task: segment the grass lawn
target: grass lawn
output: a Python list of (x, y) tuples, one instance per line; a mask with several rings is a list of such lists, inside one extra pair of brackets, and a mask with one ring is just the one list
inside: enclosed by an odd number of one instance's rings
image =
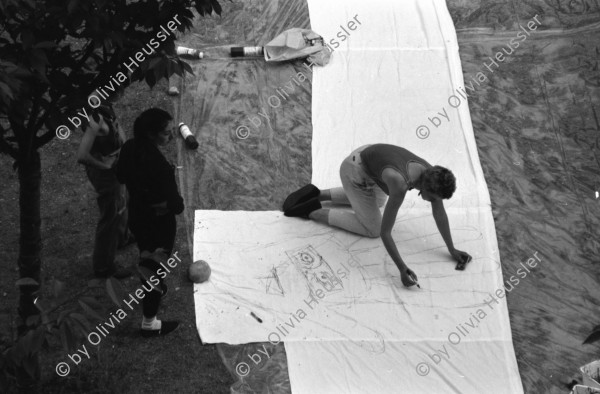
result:
[[(78, 366), (74, 366), (58, 340), (42, 353), (42, 380), (45, 393), (87, 392), (92, 393), (114, 392), (118, 393), (181, 392), (214, 393), (228, 392), (233, 380), (221, 362), (214, 345), (202, 345), (196, 330), (192, 283), (187, 278), (187, 268), (191, 262), (183, 218), (179, 215), (177, 241), (174, 249), (183, 260), (165, 279), (170, 291), (160, 308), (158, 318), (179, 320), (182, 324), (175, 332), (163, 338), (142, 339), (138, 332), (141, 321), (141, 305), (132, 311), (127, 309), (128, 314), (96, 347), (85, 342), (91, 359), (84, 358)], [(76, 163), (76, 152), (82, 135), (75, 133), (66, 140), (55, 139), (41, 149), (42, 163), (41, 200), (42, 264), (42, 278), (45, 283), (54, 279), (64, 282), (70, 295), (85, 289), (89, 280), (93, 279), (91, 258), (94, 233), (98, 215), (95, 192), (87, 179), (83, 166)], [(0, 267), (0, 351), (13, 341), (18, 292), (14, 283), (18, 278), (17, 264), (19, 227), (18, 178), (12, 167), (12, 159), (5, 155), (0, 155), (0, 175), (3, 185), (0, 191), (0, 259), (3, 263)], [(140, 82), (130, 86), (116, 108), (121, 123), (130, 139), (135, 117), (144, 110), (154, 106), (173, 112), (172, 100), (166, 94), (167, 85), (165, 80), (152, 90)], [(125, 267), (137, 264), (138, 251), (134, 244), (118, 253), (117, 258)], [(107, 321), (116, 308), (104, 291), (100, 289), (96, 292), (105, 308)], [(55, 371), (56, 364), (63, 361), (70, 363), (72, 372), (66, 377), (59, 377)], [(132, 277), (121, 282), (127, 295), (140, 286), (139, 279)], [(175, 142), (166, 147), (165, 155), (172, 163), (177, 161)]]

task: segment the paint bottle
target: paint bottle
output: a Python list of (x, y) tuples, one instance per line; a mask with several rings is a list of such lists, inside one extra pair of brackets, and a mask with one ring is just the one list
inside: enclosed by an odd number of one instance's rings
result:
[(189, 128), (185, 123), (181, 122), (180, 124), (179, 122), (179, 129), (180, 133), (184, 139), (187, 147), (190, 149), (197, 149), (199, 145), (197, 141)]
[(264, 56), (264, 48), (260, 46), (255, 46), (257, 47), (231, 47), (231, 57), (260, 57)]
[(190, 57), (191, 58), (201, 59), (204, 57), (204, 53), (197, 49), (190, 48), (181, 46), (177, 46), (176, 51), (177, 55)]

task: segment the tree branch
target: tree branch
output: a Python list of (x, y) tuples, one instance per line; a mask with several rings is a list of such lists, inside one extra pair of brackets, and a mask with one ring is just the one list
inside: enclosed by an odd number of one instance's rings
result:
[(55, 109), (58, 102), (62, 96), (60, 96), (52, 101), (49, 106), (44, 113), (39, 119), (35, 126), (34, 130), (40, 130), (47, 120), (51, 112)]
[[(62, 95), (53, 100), (50, 104), (48, 108), (44, 113), (39, 119), (35, 126), (34, 130), (39, 130), (47, 121), (52, 111), (56, 108), (58, 103), (62, 97)], [(78, 62), (71, 72), (78, 72), (83, 66), (87, 60), (92, 54), (94, 50), (94, 42), (92, 39), (88, 44), (84, 54)], [(34, 144), (34, 148), (36, 149), (40, 147), (49, 142), (53, 138), (55, 133), (54, 130), (49, 130), (41, 136), (36, 138)]]
[(49, 128), (47, 132), (36, 138), (35, 147), (36, 149), (44, 145), (53, 139), (56, 134), (56, 130), (51, 129)]

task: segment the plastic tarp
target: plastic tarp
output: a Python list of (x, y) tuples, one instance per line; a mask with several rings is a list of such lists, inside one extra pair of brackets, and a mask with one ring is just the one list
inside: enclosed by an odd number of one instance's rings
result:
[[(561, 1), (554, 3), (536, 2), (489, 3), (449, 1), (448, 7), (457, 27), (464, 81), (468, 83), (483, 69), (489, 78), (469, 93), (469, 106), (481, 164), (489, 190), (505, 280), (516, 275), (522, 264), (538, 250), (542, 261), (507, 297), (515, 351), (525, 392), (563, 393), (567, 377), (598, 356), (594, 346), (581, 346), (581, 342), (597, 322), (600, 299), (599, 233), (600, 209), (596, 192), (600, 191), (600, 153), (597, 142), (600, 99), (596, 47), (600, 45), (597, 6)], [(311, 110), (312, 74), (292, 91), (288, 89), (289, 99), (279, 108), (271, 108), (266, 100), (304, 68), (301, 62), (267, 66), (264, 61), (231, 60), (225, 45), (264, 45), (279, 33), (292, 27), (311, 28), (331, 40), (352, 14), (330, 18), (331, 34), (310, 24), (304, 0), (272, 1), (224, 4), (223, 18), (199, 19), (193, 33), (180, 38), (183, 45), (205, 49), (208, 58), (191, 63), (196, 74), (182, 81), (182, 94), (176, 103), (178, 120), (188, 123), (202, 145), (198, 151), (187, 151), (180, 143), (180, 186), (186, 202), (185, 217), (191, 246), (196, 209), (242, 210), (247, 211), (277, 210), (288, 193), (311, 180)], [(226, 365), (236, 379), (231, 392), (290, 392), (287, 357), (283, 346), (265, 342), (236, 345), (218, 344)], [(444, 96), (405, 128), (415, 130), (418, 125), (429, 125), (432, 134), (422, 143), (435, 145), (456, 127), (458, 119)], [(483, 66), (514, 38), (535, 14), (539, 14), (543, 25), (491, 73)], [(234, 367), (265, 348), (270, 355), (245, 376), (237, 375)], [(451, 119), (435, 128), (427, 119), (446, 109)], [(252, 134), (246, 139), (236, 138), (236, 129), (241, 125), (249, 126)], [(247, 116), (260, 116), (259, 111), (270, 119), (254, 126)], [(360, 37), (362, 26), (351, 34), (350, 46)], [(342, 54), (343, 46), (335, 49), (334, 58)], [(396, 392), (411, 392), (398, 387)]]
[[(339, 185), (338, 165), (355, 146), (376, 142), (394, 143), (419, 152), (431, 162), (455, 169), (462, 187), (447, 207), (457, 247), (469, 250), (475, 258), (466, 272), (456, 271), (429, 216), (431, 208), (414, 196), (406, 199), (394, 235), (406, 257), (421, 274), (422, 292), (403, 288), (399, 283), (399, 273), (379, 240), (366, 239), (310, 222), (282, 218), (280, 213), (196, 211), (194, 259), (205, 258), (214, 268), (210, 283), (196, 286), (195, 299), (199, 333), (204, 342), (233, 344), (262, 341), (285, 342), (292, 391), (301, 393), (358, 392), (396, 392), (399, 385), (411, 393), (430, 390), (478, 393), (495, 386), (497, 392), (516, 393), (522, 391), (513, 349), (505, 298), (494, 295), (504, 287), (487, 189), (479, 163), (467, 106), (459, 108), (460, 126), (446, 134), (442, 144), (426, 143), (406, 126), (433, 109), (432, 104), (453, 94), (455, 87), (463, 84), (454, 28), (443, 1), (383, 3), (339, 2), (309, 3), (312, 23), (330, 37), (340, 26), (329, 26), (332, 19), (348, 18), (355, 30), (345, 49), (338, 52), (328, 67), (314, 70), (313, 89), (313, 182), (321, 187)], [(320, 308), (319, 291), (328, 295)], [(436, 358), (438, 349), (448, 360)], [(430, 362), (436, 367), (432, 374), (427, 369)], [(460, 330), (467, 323), (473, 328)]]

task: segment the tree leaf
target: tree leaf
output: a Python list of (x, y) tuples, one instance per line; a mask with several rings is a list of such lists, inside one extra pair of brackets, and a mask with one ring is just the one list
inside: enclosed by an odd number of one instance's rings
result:
[(183, 61), (182, 60), (181, 64), (183, 68), (183, 71), (184, 69), (186, 73), (187, 72), (193, 75), (194, 75), (193, 69), (191, 67), (187, 62)]
[(103, 309), (96, 299), (90, 296), (85, 296), (80, 298), (80, 300), (84, 302), (88, 305), (95, 309), (101, 310), (102, 309)]
[(173, 72), (173, 64), (174, 62), (169, 59), (166, 63), (166, 72), (167, 78), (170, 78), (172, 76)]
[(33, 0), (23, 0), (23, 2), (27, 4), (31, 9), (35, 9), (35, 1)]
[(89, 331), (93, 329), (93, 325), (84, 315), (77, 313), (72, 313), (70, 317), (74, 320), (78, 322), (82, 327)]
[(42, 325), (45, 326), (49, 324), (49, 318), (47, 314), (46, 313), (42, 313), (41, 318), (42, 316)]
[(6, 84), (4, 82), (0, 81), (0, 89), (1, 93), (5, 95), (11, 100), (14, 98), (11, 88)]
[(46, 68), (48, 63), (48, 59), (43, 49), (32, 49), (30, 52), (29, 60), (32, 68), (39, 72), (40, 76), (44, 80), (50, 82), (46, 78)]
[(80, 333), (81, 333), (83, 337), (86, 337), (91, 330), (87, 328), (78, 320), (74, 318), (72, 313), (69, 317), (70, 321), (71, 319), (72, 324), (71, 326), (75, 333), (79, 332)]
[(56, 47), (57, 46), (54, 42), (48, 41), (41, 41), (32, 46), (34, 47), (32, 48), (47, 49), (52, 49)]
[(195, 5), (196, 9), (201, 16), (210, 15), (212, 12), (213, 8), (211, 3), (210, 0), (195, 0)]
[(88, 282), (88, 287), (91, 288), (95, 288), (102, 287), (103, 285), (104, 279), (96, 278), (92, 279)]
[(96, 319), (101, 321), (102, 319), (102, 317), (88, 305), (82, 301), (80, 300), (79, 299), (79, 303), (84, 311), (89, 315)]
[(157, 57), (150, 59), (147, 70), (153, 70), (158, 64), (162, 62), (163, 59), (159, 57)]
[(217, 15), (221, 16), (222, 8), (218, 2), (217, 0), (211, 0), (211, 3), (212, 7)]
[(183, 64), (183, 61), (179, 60), (180, 61), (176, 61), (173, 65), (174, 69), (174, 71), (177, 75), (182, 76), (183, 69), (181, 64)]
[(35, 331), (33, 337), (32, 346), (32, 350), (33, 354), (35, 354), (39, 353), (43, 345), (46, 341), (46, 331), (44, 327), (40, 325)]
[(164, 75), (165, 67), (163, 62), (159, 62), (153, 69), (154, 77), (155, 81), (159, 81), (163, 76)]
[(64, 323), (60, 325), (59, 330), (60, 337), (61, 343), (65, 352), (69, 352), (69, 348), (67, 340), (67, 336), (66, 327)]
[(590, 344), (600, 340), (600, 325), (595, 327), (590, 335), (584, 340), (583, 344)]
[(71, 0), (68, 5), (67, 8), (68, 14), (72, 14), (77, 7), (79, 0)]
[(67, 343), (68, 347), (68, 351), (71, 352), (75, 351), (77, 347), (77, 342), (75, 333), (73, 329), (72, 330), (71, 321), (67, 319), (66, 319), (63, 324), (65, 327)]
[(35, 315), (28, 316), (26, 321), (26, 325), (30, 327), (33, 327), (38, 325), (40, 321), (41, 317), (39, 314), (35, 314)]
[(36, 377), (36, 372), (38, 368), (37, 362), (38, 360), (37, 356), (33, 356), (29, 355), (23, 359), (22, 364), (21, 364), (24, 368), (27, 373), (30, 377), (35, 379)]
[(123, 292), (120, 284), (118, 280), (113, 277), (109, 277), (106, 282), (106, 288), (107, 292), (112, 300), (118, 307), (122, 307), (122, 294)]
[(146, 75), (145, 80), (146, 82), (149, 86), (151, 89), (156, 83), (156, 79), (154, 73), (155, 72), (148, 72)]
[(34, 36), (33, 32), (29, 29), (26, 28), (21, 31), (20, 39), (21, 38), (22, 45), (24, 50), (29, 50), (32, 46), (34, 42)]
[(23, 337), (22, 336), (20, 341), (21, 343), (21, 347), (25, 355), (29, 355), (31, 352), (32, 345), (34, 333), (34, 330), (30, 330)]
[(67, 310), (63, 310), (65, 311), (61, 311), (57, 319), (57, 324), (61, 324), (61, 323), (65, 317), (67, 317), (71, 311)]
[(52, 309), (52, 305), (49, 305), (48, 301), (43, 299), (39, 297), (34, 300), (34, 304), (39, 311), (41, 312), (42, 316), (42, 322), (47, 310)]
[(64, 283), (60, 281), (55, 279), (54, 282), (53, 291), (54, 289), (54, 297), (57, 298), (61, 298), (62, 294), (63, 296), (64, 288), (65, 288)]
[(113, 44), (120, 48), (124, 47), (123, 46), (123, 35), (119, 32), (114, 31), (109, 33), (109, 36), (112, 40)]
[(9, 348), (8, 356), (12, 361), (15, 365), (20, 365), (22, 360), (24, 357), (26, 353), (25, 352), (21, 341), (20, 341), (14, 346)]

